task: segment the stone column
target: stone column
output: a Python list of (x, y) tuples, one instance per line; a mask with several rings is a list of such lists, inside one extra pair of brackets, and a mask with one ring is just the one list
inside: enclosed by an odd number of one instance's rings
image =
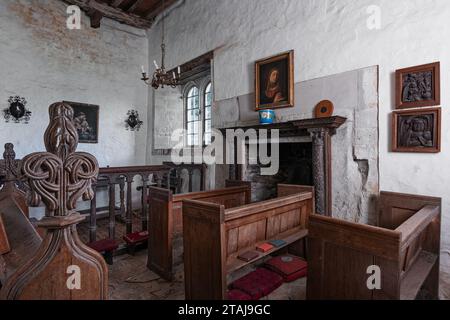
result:
[(315, 191), (316, 213), (328, 216), (332, 216), (332, 199), (331, 176), (331, 136), (329, 128), (312, 128), (308, 130), (312, 138), (312, 155), (313, 177)]

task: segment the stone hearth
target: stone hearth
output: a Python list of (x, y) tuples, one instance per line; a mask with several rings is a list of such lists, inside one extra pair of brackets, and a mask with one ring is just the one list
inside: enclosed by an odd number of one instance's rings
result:
[[(244, 130), (253, 129), (267, 129), (269, 132), (273, 130), (279, 130), (280, 141), (287, 139), (306, 137), (311, 137), (312, 141), (312, 184), (315, 188), (316, 206), (316, 212), (320, 214), (332, 216), (332, 168), (331, 145), (331, 138), (339, 127), (345, 123), (347, 119), (343, 117), (335, 116), (336, 117), (309, 119), (299, 120), (269, 125), (263, 125), (244, 127), (237, 127), (232, 129), (240, 129)], [(229, 179), (243, 179), (247, 165), (232, 165), (229, 171), (230, 175)], [(302, 184), (302, 181), (290, 181), (294, 184)]]

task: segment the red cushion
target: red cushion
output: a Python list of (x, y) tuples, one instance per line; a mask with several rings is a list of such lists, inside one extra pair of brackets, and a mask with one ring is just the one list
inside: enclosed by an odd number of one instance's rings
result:
[(228, 300), (239, 301), (245, 301), (252, 300), (252, 297), (244, 292), (234, 289), (228, 292)]
[(288, 282), (287, 283), (295, 281), (298, 279), (302, 278), (307, 276), (307, 268), (304, 269), (289, 275), (285, 276), (283, 276), (284, 282)]
[(128, 234), (122, 238), (128, 243), (133, 244), (145, 241), (149, 239), (149, 235), (148, 231), (144, 231), (140, 232), (136, 232), (131, 234)]
[(257, 300), (269, 294), (278, 288), (283, 282), (283, 278), (279, 275), (267, 269), (263, 268), (260, 268), (237, 280), (231, 285), (232, 289), (240, 290), (246, 293), (251, 296), (252, 300)]
[(109, 239), (103, 239), (105, 240), (101, 240), (94, 242), (89, 243), (88, 246), (95, 250), (99, 252), (109, 251), (113, 251), (117, 249), (118, 248), (118, 244), (115, 240)]
[(302, 277), (306, 276), (307, 272), (307, 262), (300, 258), (292, 255), (286, 254), (287, 255), (282, 255), (271, 259), (265, 263), (266, 267), (282, 276), (286, 282), (290, 282)]

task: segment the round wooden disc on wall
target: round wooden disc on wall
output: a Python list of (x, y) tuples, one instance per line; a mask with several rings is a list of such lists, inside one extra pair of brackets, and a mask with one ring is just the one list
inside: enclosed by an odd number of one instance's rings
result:
[(334, 106), (332, 102), (328, 100), (323, 100), (316, 105), (315, 110), (315, 116), (316, 118), (320, 118), (331, 117), (333, 114), (334, 110)]

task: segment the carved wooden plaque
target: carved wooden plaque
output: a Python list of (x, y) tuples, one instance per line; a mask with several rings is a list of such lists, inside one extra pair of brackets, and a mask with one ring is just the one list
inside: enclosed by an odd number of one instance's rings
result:
[(392, 151), (397, 152), (440, 153), (441, 133), (441, 108), (429, 108), (431, 109), (426, 109), (407, 111), (397, 111), (393, 113), (392, 124)]

